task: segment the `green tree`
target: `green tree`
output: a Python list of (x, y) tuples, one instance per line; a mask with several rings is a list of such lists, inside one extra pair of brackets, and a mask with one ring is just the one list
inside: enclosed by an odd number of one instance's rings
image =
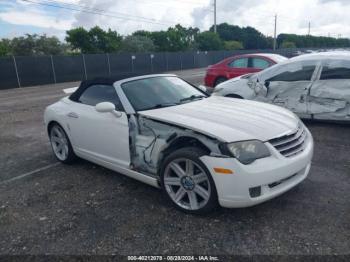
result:
[(296, 48), (296, 46), (294, 42), (288, 41), (284, 41), (281, 46), (281, 48)]
[(196, 28), (191, 28), (193, 27), (187, 28), (183, 27), (179, 24), (177, 24), (174, 28), (170, 27), (167, 31), (167, 37), (170, 45), (169, 46), (169, 51), (183, 51), (188, 50), (192, 48), (195, 42), (195, 39), (200, 29)]
[(196, 39), (198, 46), (199, 50), (203, 51), (218, 50), (222, 49), (223, 47), (223, 43), (218, 34), (214, 33), (215, 32), (205, 31), (207, 32), (203, 32), (197, 35)]
[(65, 40), (70, 44), (72, 48), (80, 52), (88, 53), (94, 50), (90, 42), (90, 39), (88, 31), (81, 27), (78, 28), (76, 28), (66, 31), (67, 36), (66, 36)]
[(152, 34), (152, 32), (144, 30), (138, 30), (134, 32), (133, 31), (132, 36), (142, 36), (146, 37), (151, 38)]
[(166, 31), (157, 31), (155, 32), (151, 32), (151, 36), (150, 37), (153, 41), (153, 42), (156, 47), (156, 51), (169, 51), (169, 40)]
[(38, 36), (35, 40), (35, 54), (40, 55), (60, 55), (66, 53), (68, 46), (60, 41), (57, 37), (48, 37), (45, 35), (41, 35), (43, 36)]
[[(217, 26), (217, 32), (222, 40), (227, 41), (242, 41), (243, 37), (243, 31), (239, 26), (231, 25), (227, 23), (222, 23), (218, 25)], [(213, 25), (210, 29), (211, 32), (214, 32), (214, 27)]]
[(71, 45), (73, 49), (77, 50), (83, 53), (100, 53), (115, 52), (119, 50), (121, 45), (122, 38), (117, 32), (110, 29), (106, 31), (97, 26), (95, 26), (88, 31), (81, 27), (73, 29), (67, 31), (66, 41)]
[(0, 56), (4, 56), (12, 54), (11, 53), (11, 44), (10, 40), (6, 39), (2, 39), (1, 41), (0, 39)]
[(13, 38), (11, 42), (12, 50), (13, 55), (24, 56), (35, 55), (35, 44), (37, 36), (38, 35), (34, 35), (26, 34), (25, 36), (17, 37)]
[(21, 55), (25, 56), (32, 55), (56, 55), (63, 54), (67, 51), (67, 46), (63, 43), (56, 37), (49, 37), (46, 35), (42, 35), (40, 36), (36, 34), (26, 34), (25, 36), (17, 37), (13, 38), (10, 42), (11, 50), (12, 55)]
[(279, 47), (282, 47), (283, 43), (286, 42), (293, 42), (297, 48), (304, 48), (309, 47), (307, 48), (318, 47), (349, 47), (350, 45), (350, 39), (341, 38), (323, 37), (322, 37), (307, 35), (285, 34), (280, 34), (277, 38), (277, 42)]
[(199, 29), (191, 27), (186, 28), (178, 24), (173, 27), (169, 27), (166, 31), (158, 31), (152, 32), (141, 30), (137, 31), (132, 34), (134, 36), (144, 36), (152, 39), (157, 51), (183, 51), (188, 50), (195, 49), (196, 45), (195, 39), (197, 34), (199, 33)]
[(241, 42), (237, 41), (224, 41), (224, 46), (225, 50), (236, 50), (243, 49), (243, 44)]
[(152, 39), (149, 38), (145, 36), (139, 35), (132, 35), (124, 38), (121, 45), (121, 50), (127, 52), (145, 52), (154, 51), (155, 49), (154, 43), (153, 43)]
[(247, 26), (249, 27), (242, 28), (242, 41), (245, 48), (246, 49), (263, 49), (271, 47), (267, 38), (260, 32), (254, 28)]
[[(243, 43), (244, 49), (255, 49), (270, 48), (272, 47), (270, 39), (266, 37), (259, 31), (252, 27), (240, 27), (235, 25), (231, 25), (226, 23), (221, 24), (217, 25), (217, 32), (222, 40), (227, 41), (237, 41)], [(210, 29), (211, 32), (213, 32), (214, 28), (213, 25)]]

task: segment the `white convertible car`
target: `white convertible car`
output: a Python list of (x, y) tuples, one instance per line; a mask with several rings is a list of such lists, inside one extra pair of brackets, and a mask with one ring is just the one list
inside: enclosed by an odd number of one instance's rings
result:
[(256, 74), (245, 75), (225, 82), (215, 88), (213, 95), (247, 99), (269, 103), (285, 107), (305, 119), (333, 120), (345, 122), (350, 120), (350, 52), (327, 52), (304, 55), (299, 56), (273, 66)]
[(299, 119), (289, 111), (279, 107), (262, 103), (221, 97), (209, 97), (200, 90), (174, 75), (162, 75), (141, 76), (124, 79), (96, 79), (92, 81), (84, 81), (74, 93), (47, 107), (44, 118), (54, 154), (62, 163), (70, 163), (78, 156), (153, 186), (162, 188), (167, 196), (178, 208), (191, 213), (202, 213), (211, 210), (219, 204), (224, 207), (245, 207), (257, 204), (277, 196), (292, 188), (305, 179), (309, 172), (313, 151), (313, 142), (312, 135)]

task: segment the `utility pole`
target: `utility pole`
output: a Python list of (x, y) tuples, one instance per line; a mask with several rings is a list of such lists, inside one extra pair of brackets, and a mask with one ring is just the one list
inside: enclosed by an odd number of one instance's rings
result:
[(216, 0), (214, 0), (214, 33), (218, 32), (217, 31), (217, 28), (216, 15), (217, 10), (216, 5)]
[(275, 14), (274, 27), (274, 39), (273, 46), (273, 50), (276, 50), (277, 44), (277, 38), (276, 40), (277, 34), (277, 14)]
[(308, 27), (308, 36), (310, 36), (311, 30), (311, 23), (309, 20)]

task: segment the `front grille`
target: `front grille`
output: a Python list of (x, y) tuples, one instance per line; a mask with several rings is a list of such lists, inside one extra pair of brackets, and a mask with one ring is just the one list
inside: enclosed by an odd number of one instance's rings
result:
[(307, 134), (305, 130), (301, 124), (297, 127), (299, 128), (294, 132), (290, 134), (275, 138), (269, 141), (283, 156), (287, 157), (291, 157), (300, 153), (304, 150), (304, 146), (306, 135)]

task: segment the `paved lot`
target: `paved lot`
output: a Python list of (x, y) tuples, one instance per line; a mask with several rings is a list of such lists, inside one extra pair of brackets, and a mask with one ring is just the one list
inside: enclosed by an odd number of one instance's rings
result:
[[(204, 217), (186, 215), (174, 209), (162, 196), (160, 191), (151, 187), (82, 160), (70, 167), (60, 164), (54, 159), (42, 121), (43, 110), (49, 104), (63, 96), (61, 89), (75, 84), (70, 83), (57, 85), (0, 91), (0, 254), (208, 254), (350, 254), (350, 126), (320, 123), (306, 123), (313, 134), (316, 143), (314, 161), (310, 175), (302, 184), (278, 198), (255, 207), (243, 209), (221, 209), (214, 213)], [(180, 73), (188, 80), (194, 83), (201, 83), (203, 73), (200, 69)]]

